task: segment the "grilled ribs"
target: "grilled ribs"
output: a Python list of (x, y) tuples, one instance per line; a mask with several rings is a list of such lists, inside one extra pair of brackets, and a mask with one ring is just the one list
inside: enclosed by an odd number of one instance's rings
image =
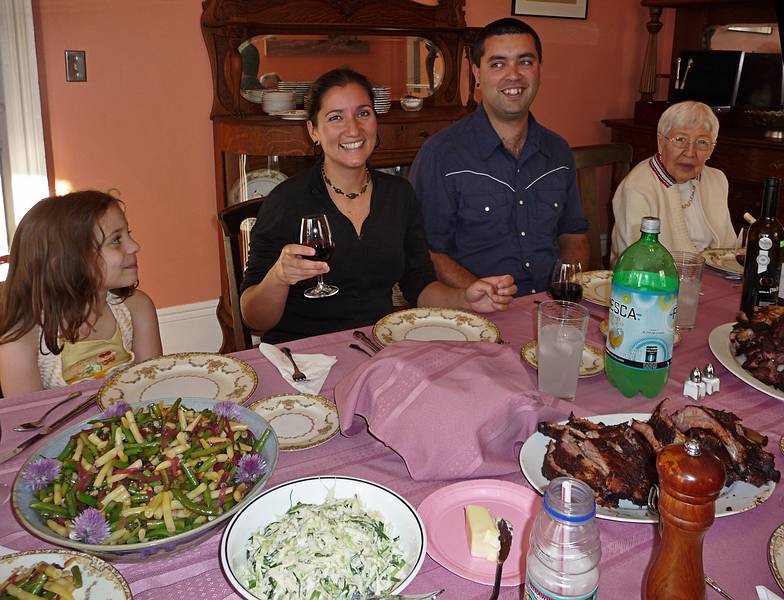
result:
[(626, 499), (637, 505), (646, 505), (650, 487), (658, 482), (655, 464), (656, 453), (664, 446), (673, 443), (681, 443), (691, 437), (699, 440), (703, 448), (714, 453), (725, 466), (726, 486), (736, 481), (744, 481), (759, 486), (770, 480), (778, 482), (781, 474), (775, 469), (774, 456), (762, 448), (767, 444), (767, 438), (743, 426), (737, 416), (729, 412), (693, 405), (689, 405), (671, 415), (666, 411), (666, 399), (657, 406), (647, 422), (635, 421), (614, 425), (606, 425), (571, 416), (565, 424), (542, 422), (537, 426), (539, 432), (553, 439), (549, 442), (542, 467), (542, 474), (549, 479), (561, 476), (570, 476), (583, 480), (595, 491), (598, 503), (607, 506), (618, 506), (619, 500)]
[(747, 370), (758, 380), (784, 391), (784, 306), (773, 306), (755, 307), (753, 316), (749, 319), (743, 312), (739, 313), (737, 320), (730, 334), (730, 343), (735, 356), (744, 356), (742, 367)]

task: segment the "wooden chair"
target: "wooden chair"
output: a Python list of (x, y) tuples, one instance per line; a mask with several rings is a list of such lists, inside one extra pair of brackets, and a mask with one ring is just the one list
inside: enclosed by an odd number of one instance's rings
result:
[[(577, 178), (584, 212), (591, 225), (588, 233), (591, 256), (589, 269), (603, 269), (609, 266), (610, 240), (614, 219), (611, 198), (618, 185), (629, 172), (633, 153), (632, 147), (624, 143), (611, 143), (572, 148), (577, 170)], [(609, 194), (606, 198), (600, 198), (601, 190), (598, 181), (597, 173), (601, 167), (611, 167), (611, 178)], [(601, 234), (607, 234), (606, 254), (602, 254), (601, 241)]]
[(264, 198), (257, 198), (229, 206), (218, 213), (218, 219), (222, 229), (232, 324), (232, 332), (235, 351), (251, 348), (252, 344), (251, 330), (244, 324), (241, 314), (239, 298), (239, 288), (242, 281), (247, 254), (247, 231), (242, 228), (242, 223), (248, 219), (254, 219)]

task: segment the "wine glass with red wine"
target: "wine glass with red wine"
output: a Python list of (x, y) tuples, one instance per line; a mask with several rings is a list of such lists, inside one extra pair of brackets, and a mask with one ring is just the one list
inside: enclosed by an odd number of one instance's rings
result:
[[(327, 262), (331, 259), (335, 249), (327, 217), (323, 214), (303, 216), (301, 223), (300, 244), (314, 248), (317, 252), (312, 256), (304, 256), (305, 259)], [(323, 277), (320, 273), (317, 277), (317, 285), (305, 291), (304, 296), (308, 298), (322, 298), (335, 295), (340, 289), (336, 286), (324, 284)]]
[(562, 300), (578, 303), (582, 300), (583, 290), (580, 279), (580, 274), (582, 270), (580, 261), (566, 259), (558, 259), (555, 264), (549, 289), (549, 292), (553, 299)]

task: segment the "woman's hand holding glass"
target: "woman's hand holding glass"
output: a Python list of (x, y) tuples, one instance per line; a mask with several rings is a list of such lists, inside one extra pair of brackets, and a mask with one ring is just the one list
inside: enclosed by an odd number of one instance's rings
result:
[(518, 289), (511, 275), (503, 275), (501, 276), (492, 276), (478, 279), (464, 290), (466, 303), (468, 309), (479, 313), (500, 311), (507, 310)]
[(282, 249), (278, 259), (274, 268), (276, 270), (278, 279), (287, 285), (294, 285), (299, 282), (304, 280), (313, 278), (326, 273), (330, 270), (326, 262), (312, 260), (304, 257), (314, 256), (316, 252), (312, 247), (299, 244), (287, 244)]

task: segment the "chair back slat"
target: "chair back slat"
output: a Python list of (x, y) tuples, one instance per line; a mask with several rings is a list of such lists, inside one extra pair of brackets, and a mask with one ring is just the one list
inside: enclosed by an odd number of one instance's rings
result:
[(249, 230), (242, 225), (249, 219), (254, 220), (264, 199), (263, 197), (250, 200), (229, 206), (218, 213), (218, 219), (222, 230), (231, 316), (232, 320), (232, 332), (235, 351), (247, 349), (252, 346), (251, 330), (243, 322), (240, 308), (239, 295), (239, 290), (244, 274), (245, 263), (247, 259)]
[[(630, 170), (633, 150), (630, 145), (623, 143), (612, 143), (571, 148), (577, 169), (577, 178), (584, 212), (591, 225), (588, 234), (591, 256), (588, 269), (601, 269), (609, 267), (610, 239), (614, 221), (611, 198), (617, 187)], [(599, 184), (598, 170), (604, 167), (611, 167), (611, 174), (609, 195), (606, 199), (600, 197), (601, 190)], [(607, 252), (603, 255), (601, 247), (601, 238), (602, 234), (607, 234)]]

